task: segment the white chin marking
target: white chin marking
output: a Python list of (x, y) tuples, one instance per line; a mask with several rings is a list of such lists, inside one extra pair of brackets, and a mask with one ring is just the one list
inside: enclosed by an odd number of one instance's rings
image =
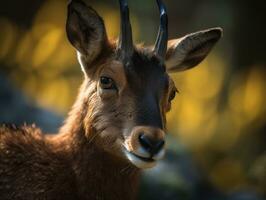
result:
[(136, 152), (139, 156), (144, 157), (149, 157), (150, 155), (146, 150), (145, 151), (143, 147), (139, 147)]
[(154, 159), (154, 161), (145, 161), (131, 153), (126, 150), (125, 149), (125, 153), (127, 157), (131, 162), (133, 164), (137, 167), (141, 169), (145, 169), (154, 167), (157, 163)]
[[(150, 157), (150, 154), (141, 147), (139, 147), (136, 152), (137, 155), (142, 157), (146, 158)], [(153, 159), (157, 161), (157, 160), (161, 160), (164, 156), (165, 154), (165, 149), (160, 150), (157, 154), (156, 153), (153, 157)]]

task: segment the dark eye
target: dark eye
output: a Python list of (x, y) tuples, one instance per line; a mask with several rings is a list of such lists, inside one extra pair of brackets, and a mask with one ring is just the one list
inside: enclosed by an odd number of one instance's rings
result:
[(176, 92), (176, 90), (172, 90), (169, 96), (169, 102), (170, 102), (175, 98), (177, 90)]
[(100, 85), (102, 89), (116, 89), (116, 86), (114, 81), (112, 81), (114, 80), (108, 77), (102, 76), (100, 79)]

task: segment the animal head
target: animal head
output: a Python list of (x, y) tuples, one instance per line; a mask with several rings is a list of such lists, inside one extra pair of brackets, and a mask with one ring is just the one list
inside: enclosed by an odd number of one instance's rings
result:
[(171, 109), (171, 102), (174, 98), (177, 91), (174, 83), (169, 74), (186, 70), (196, 66), (204, 59), (221, 36), (222, 32), (221, 28), (214, 28), (190, 34), (178, 39), (168, 40), (168, 28), (167, 13), (164, 5), (161, 0), (157, 0), (160, 13), (160, 26), (157, 40), (154, 47), (140, 47), (133, 44), (128, 5), (126, 0), (119, 0), (121, 16), (121, 32), (118, 42), (108, 40), (103, 19), (90, 7), (80, 0), (72, 0), (68, 6), (68, 14), (66, 28), (68, 38), (71, 44), (76, 48), (80, 65), (85, 75), (85, 80), (81, 91), (83, 100), (87, 106), (83, 111), (85, 115), (83, 122), (87, 136), (94, 140), (97, 145), (105, 151), (116, 156), (121, 159), (134, 165), (139, 168), (149, 168), (155, 166), (158, 160), (162, 158), (165, 152), (166, 122), (166, 113)]

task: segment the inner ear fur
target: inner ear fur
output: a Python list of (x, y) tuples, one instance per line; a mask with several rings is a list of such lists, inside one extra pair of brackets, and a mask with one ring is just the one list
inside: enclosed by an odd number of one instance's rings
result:
[(192, 68), (196, 66), (205, 59), (213, 47), (222, 36), (222, 28), (212, 28), (187, 35), (179, 39), (170, 40), (168, 43), (168, 47), (165, 64), (166, 64), (167, 71), (171, 72), (175, 72), (182, 71)]
[(86, 60), (86, 64), (87, 66), (95, 60), (102, 52), (108, 45), (108, 41), (105, 27), (103, 19), (99, 16), (95, 10), (88, 6), (81, 0), (72, 0), (68, 6), (68, 11), (66, 27), (67, 37), (70, 42), (76, 49)]

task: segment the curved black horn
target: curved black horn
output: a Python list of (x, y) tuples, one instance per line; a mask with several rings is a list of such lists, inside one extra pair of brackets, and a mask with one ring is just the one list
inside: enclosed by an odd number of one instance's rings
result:
[(167, 49), (168, 37), (168, 18), (165, 5), (163, 3), (161, 0), (156, 0), (160, 11), (160, 25), (158, 34), (156, 42), (154, 51), (155, 51), (157, 55), (163, 59), (165, 59)]
[(132, 30), (129, 17), (129, 10), (127, 0), (119, 0), (120, 5), (121, 21), (121, 31), (119, 41), (119, 50), (121, 51), (121, 55), (123, 59), (127, 59), (130, 58), (133, 53), (133, 49)]

